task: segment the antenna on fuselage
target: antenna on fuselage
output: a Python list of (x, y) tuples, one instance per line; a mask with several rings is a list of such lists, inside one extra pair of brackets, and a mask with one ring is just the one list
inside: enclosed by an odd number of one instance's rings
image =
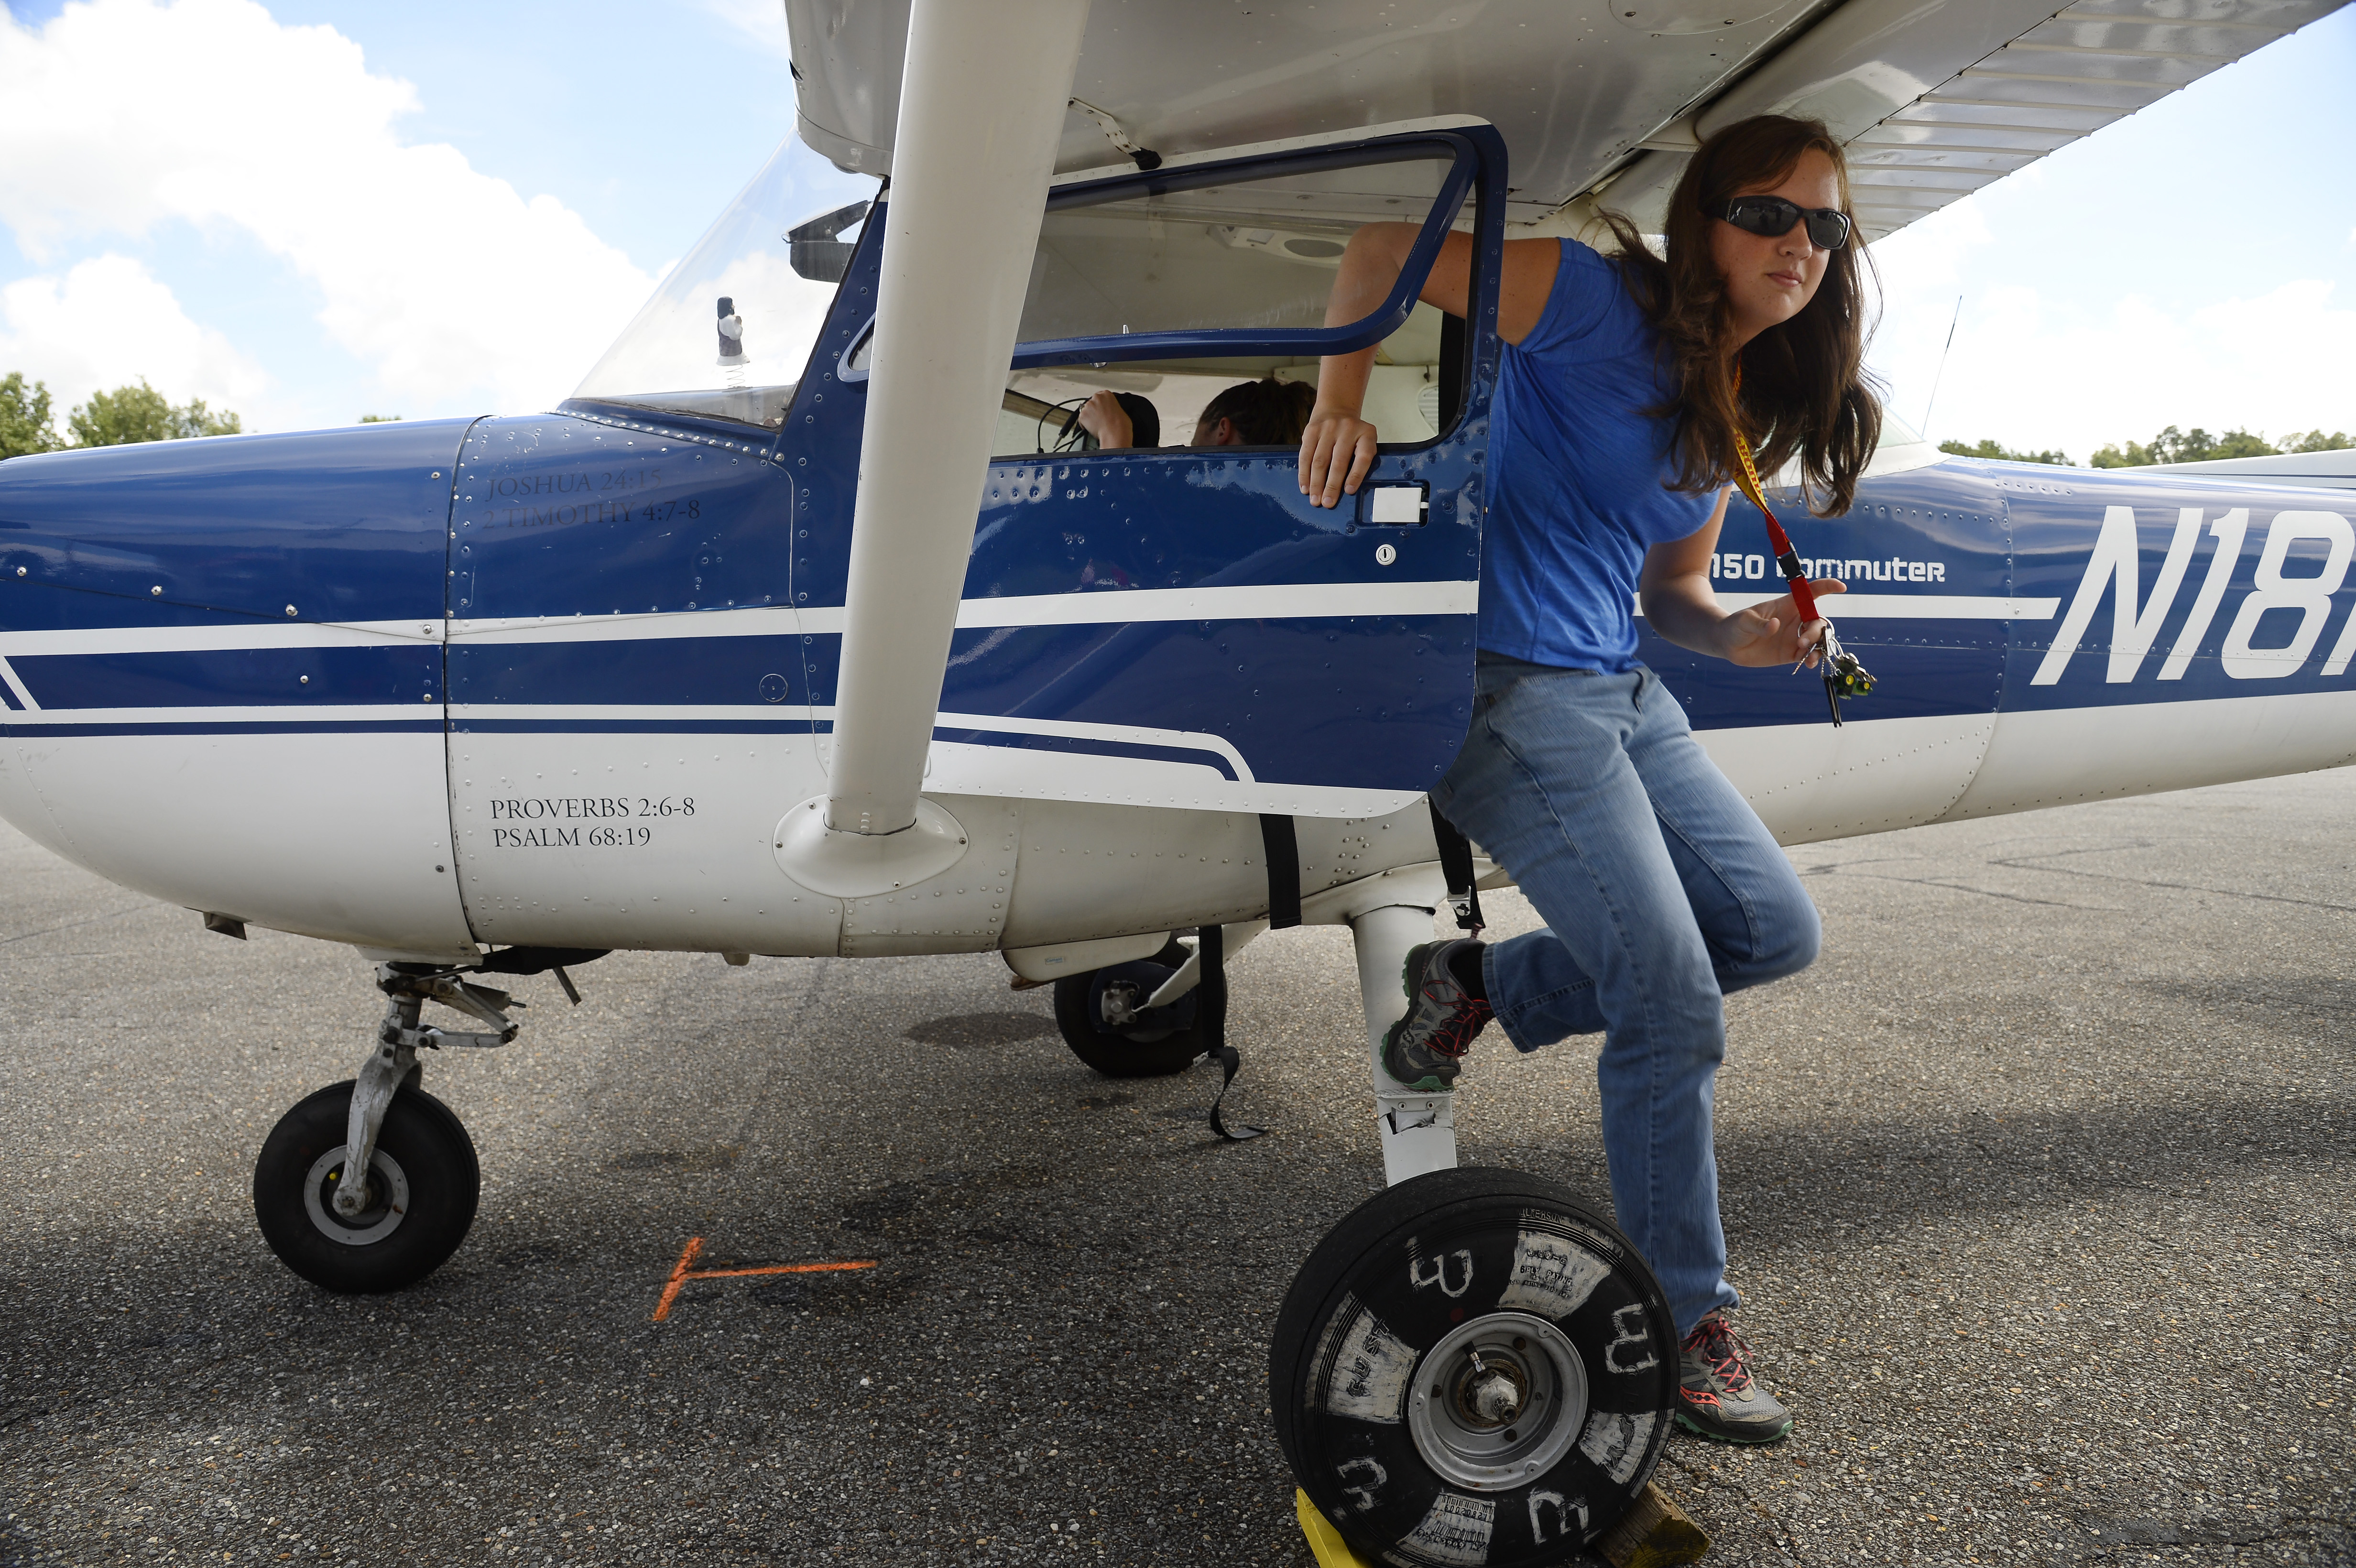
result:
[(1944, 375), (1944, 366), (1950, 351), (1959, 318), (1964, 296), (1959, 295), (1951, 323), (1950, 331), (1943, 350), (1921, 426), (1921, 432), (1924, 439), (1928, 440), (1930, 415), (1933, 407), (1940, 381)]

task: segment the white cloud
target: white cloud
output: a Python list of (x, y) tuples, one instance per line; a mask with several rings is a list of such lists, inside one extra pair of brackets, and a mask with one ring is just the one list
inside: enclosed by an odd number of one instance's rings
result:
[(140, 235), (172, 219), (241, 229), (316, 290), (316, 316), (331, 339), (373, 367), (387, 398), (422, 403), (476, 394), (500, 412), (546, 407), (560, 400), (649, 292), (652, 281), (556, 199), (523, 197), (504, 181), (475, 171), (454, 147), (403, 144), (395, 124), (417, 104), (409, 83), (369, 73), (359, 46), (327, 27), (283, 27), (250, 0), (77, 0), (37, 31), (0, 14), (0, 215), (37, 261), (98, 234)]
[[(2064, 300), (2035, 282), (2001, 281), (2037, 273), (2007, 265), (1985, 222), (1965, 202), (1926, 219), (1877, 247), (1889, 302), (1872, 362), (1897, 389), (1896, 412), (1918, 421), (1937, 377), (1932, 439), (1997, 440), (2012, 448), (2059, 448), (2082, 464), (2102, 444), (2147, 439), (2167, 424), (2220, 432), (2239, 426), (2279, 436), (2315, 427), (2349, 427), (2345, 367), (2356, 357), (2356, 310), (2334, 299), (2335, 283), (2316, 278), (2286, 281), (2260, 293), (2196, 304), (2167, 304), (2146, 294)], [(1938, 364), (1958, 294), (1965, 300), (1943, 375)]]
[(171, 291), (135, 260), (111, 254), (79, 262), (61, 277), (47, 275), (17, 280), (0, 289), (0, 363), (48, 385), (61, 428), (66, 409), (97, 392), (144, 379), (177, 403), (197, 396), (217, 408), (250, 408), (269, 386), (265, 372), (219, 333), (189, 320)]

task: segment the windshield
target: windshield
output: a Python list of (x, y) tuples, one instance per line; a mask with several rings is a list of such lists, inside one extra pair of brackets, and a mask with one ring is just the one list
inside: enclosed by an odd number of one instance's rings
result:
[(854, 201), (794, 224), (786, 203), (794, 199), (797, 184), (787, 166), (790, 141), (782, 145), (684, 259), (672, 267), (644, 307), (577, 388), (574, 396), (776, 427), (781, 423), (837, 287), (867, 204)]

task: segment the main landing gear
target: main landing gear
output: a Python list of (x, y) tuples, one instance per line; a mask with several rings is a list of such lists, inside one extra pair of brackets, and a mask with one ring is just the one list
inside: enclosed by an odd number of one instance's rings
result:
[(1103, 1076), (1119, 1078), (1166, 1076), (1184, 1071), (1206, 1049), (1194, 1033), (1195, 999), (1191, 987), (1161, 1006), (1149, 1005), (1194, 958), (1194, 950), (1173, 938), (1150, 958), (1058, 978), (1054, 987), (1055, 1017), (1066, 1045), (1079, 1060)]
[[(1456, 1168), (1451, 1096), (1419, 1094), (1385, 1075), (1375, 1055), (1376, 1114), (1390, 1186), (1346, 1216), (1312, 1251), (1287, 1292), (1269, 1355), (1269, 1403), (1280, 1445), (1309, 1501), (1366, 1562), (1524, 1568), (1579, 1563), (1643, 1494), (1671, 1431), (1678, 1378), (1676, 1333), (1664, 1296), (1648, 1266), (1623, 1235), (1558, 1184), (1516, 1171)], [(1431, 938), (1431, 909), (1395, 904), (1354, 918), (1371, 1051), (1406, 1004), (1398, 979), (1408, 947)]]
[[(520, 1031), (506, 1011), (523, 1006), (508, 994), (424, 965), (384, 965), (376, 982), (391, 999), (375, 1047), (355, 1080), (323, 1088), (291, 1109), (271, 1132), (256, 1162), (253, 1194), (257, 1220), (269, 1246), (293, 1271), (324, 1288), (343, 1293), (389, 1292), (411, 1285), (436, 1269), (462, 1243), (476, 1214), (480, 1174), (473, 1144), (454, 1113), (422, 1089), (418, 1049), (506, 1045)], [(454, 1031), (419, 1022), (426, 1000), (437, 1000), (492, 1026), (492, 1032)]]
[[(1201, 978), (1200, 956), (1190, 941), (1173, 936), (1152, 957), (1060, 978), (1055, 982), (1055, 1013), (1059, 1030), (1072, 1053), (1100, 1075), (1116, 1078), (1167, 1076), (1183, 1072), (1215, 1043), (1196, 1028), (1196, 990)], [(1264, 920), (1225, 926), (1224, 951), (1229, 959), (1269, 927)]]

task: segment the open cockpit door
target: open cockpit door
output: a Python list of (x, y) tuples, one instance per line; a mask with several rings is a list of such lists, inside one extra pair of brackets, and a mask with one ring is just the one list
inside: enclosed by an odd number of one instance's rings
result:
[[(926, 791), (1309, 815), (1357, 815), (1396, 808), (1429, 788), (1455, 755), (1470, 714), (1488, 400), (1494, 377), (1494, 282), (1503, 205), (1503, 147), (1487, 126), (1454, 120), (1058, 178), (1045, 204), (943, 688)], [(815, 440), (795, 572), (814, 720), (831, 725), (870, 325), (860, 315), (880, 260), (870, 245), (853, 261), (829, 336), (849, 345), (833, 375), (855, 394), (818, 407), (841, 440)], [(1378, 352), (1366, 412), (1388, 440), (1361, 493), (1333, 510), (1312, 507), (1299, 490), (1297, 434), (1262, 425), (1306, 411), (1323, 355), (1372, 347)], [(1417, 224), (1419, 240), (1393, 295), (1364, 321), (1327, 327), (1326, 304), (1344, 245), (1368, 221)], [(1451, 229), (1481, 233), (1482, 278), (1470, 330), (1416, 301), (1424, 274)], [(1101, 389), (1125, 394), (1135, 417), (1130, 444), (1100, 448), (1076, 426), (1076, 409)], [(1204, 421), (1238, 386), (1248, 415)], [(1194, 445), (1223, 432), (1244, 445)]]

